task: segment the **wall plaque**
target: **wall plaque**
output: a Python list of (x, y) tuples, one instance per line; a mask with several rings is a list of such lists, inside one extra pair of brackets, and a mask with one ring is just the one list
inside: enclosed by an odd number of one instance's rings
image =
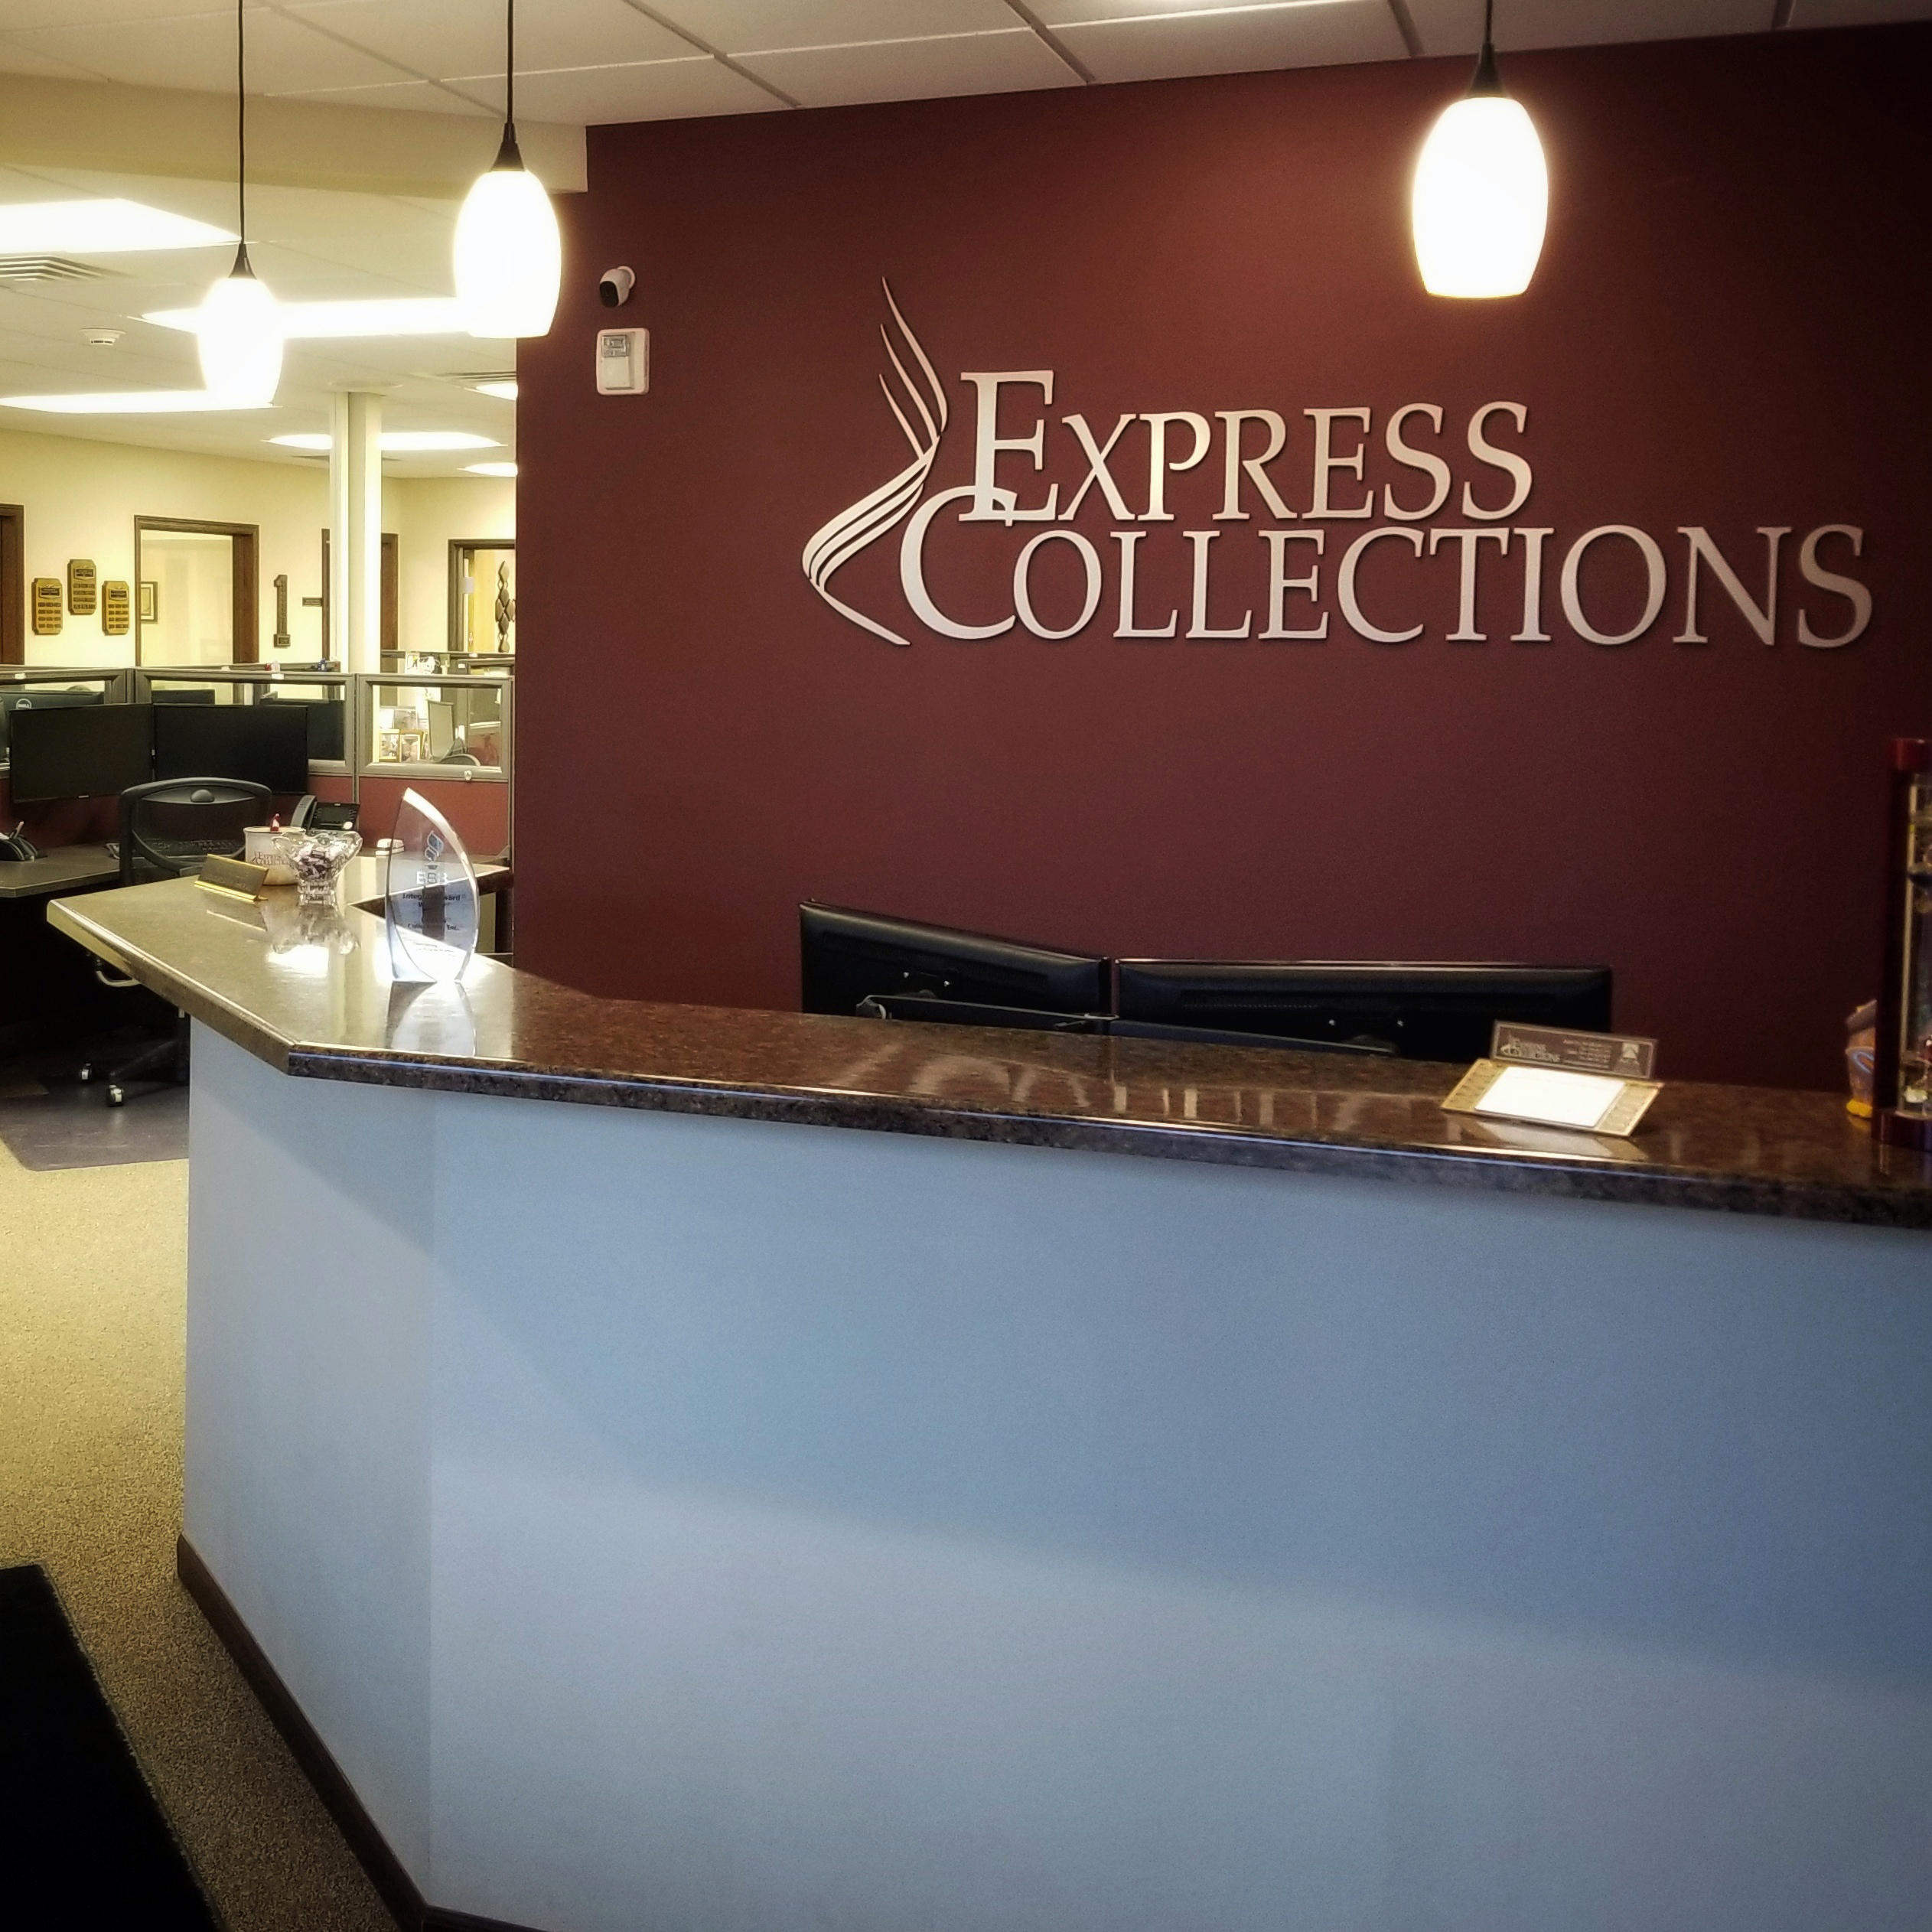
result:
[(131, 627), (131, 602), (129, 584), (123, 580), (109, 580), (101, 585), (101, 624), (104, 636), (121, 636), (127, 634)]
[(63, 587), (60, 580), (54, 578), (35, 578), (32, 588), (32, 630), (35, 636), (58, 635), (63, 629), (64, 606)]
[(70, 613), (79, 617), (94, 615), (97, 608), (97, 569), (93, 560), (71, 559), (67, 564), (67, 608)]

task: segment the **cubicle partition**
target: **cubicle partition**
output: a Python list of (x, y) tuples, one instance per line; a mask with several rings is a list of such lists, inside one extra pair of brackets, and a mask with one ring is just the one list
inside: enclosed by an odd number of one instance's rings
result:
[[(366, 832), (386, 834), (405, 789), (412, 787), (436, 802), (479, 855), (507, 854), (511, 839), (514, 717), (513, 660), (498, 660), (492, 673), (445, 670), (441, 655), (378, 675), (262, 666), (207, 666), (110, 672), (48, 669), (9, 670), (0, 683), (0, 788), (6, 785), (4, 720), (18, 702), (150, 702), (158, 706), (302, 705), (308, 714), (308, 789), (324, 798), (361, 804)], [(30, 830), (38, 844), (67, 845), (112, 836), (111, 801), (78, 800), (35, 807)], [(0, 807), (13, 824), (10, 793), (0, 789)]]
[[(0, 675), (0, 830), (11, 830), (21, 818), (11, 799), (10, 747), (12, 718), (23, 706), (69, 705), (127, 702), (132, 698), (135, 672), (90, 667), (8, 666)], [(93, 829), (99, 812), (95, 802), (76, 799), (51, 810), (37, 812), (51, 833), (38, 842), (61, 844), (77, 842), (91, 836), (109, 836)]]

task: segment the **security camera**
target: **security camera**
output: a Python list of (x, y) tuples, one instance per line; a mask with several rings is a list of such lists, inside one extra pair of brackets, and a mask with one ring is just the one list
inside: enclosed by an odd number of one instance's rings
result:
[(611, 269), (604, 272), (599, 281), (599, 296), (604, 305), (611, 308), (620, 306), (627, 301), (635, 284), (635, 277), (631, 268), (621, 266)]

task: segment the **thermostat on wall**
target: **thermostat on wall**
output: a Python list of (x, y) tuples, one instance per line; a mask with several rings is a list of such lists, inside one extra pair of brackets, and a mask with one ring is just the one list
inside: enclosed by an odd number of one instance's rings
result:
[(600, 330), (597, 334), (596, 385), (598, 393), (612, 395), (644, 394), (649, 389), (649, 334), (644, 328)]

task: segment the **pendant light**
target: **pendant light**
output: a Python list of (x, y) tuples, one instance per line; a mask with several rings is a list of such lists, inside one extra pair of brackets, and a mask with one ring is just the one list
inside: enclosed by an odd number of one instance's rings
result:
[(471, 335), (484, 337), (542, 336), (551, 328), (561, 278), (561, 241), (555, 212), (542, 184), (526, 170), (518, 149), (514, 127), (514, 0), (507, 0), (506, 121), (501, 148), (493, 166), (474, 182), (459, 213), (454, 235), (453, 266), (457, 299)]
[(1468, 93), (1442, 112), (1427, 138), (1416, 168), (1412, 193), (1412, 223), (1416, 256), (1425, 288), (1434, 295), (1493, 298), (1523, 293), (1535, 272), (1546, 231), (1548, 195), (1547, 172), (1540, 141), (1525, 109), (1502, 91), (1491, 36), (1494, 0), (1486, 0), (1482, 50)]
[(279, 383), (283, 354), (282, 324), (273, 296), (255, 276), (248, 256), (246, 234), (246, 112), (243, 0), (237, 0), (237, 170), (238, 246), (233, 270), (210, 288), (196, 318), (200, 360), (205, 389), (223, 407), (251, 409), (271, 405)]

